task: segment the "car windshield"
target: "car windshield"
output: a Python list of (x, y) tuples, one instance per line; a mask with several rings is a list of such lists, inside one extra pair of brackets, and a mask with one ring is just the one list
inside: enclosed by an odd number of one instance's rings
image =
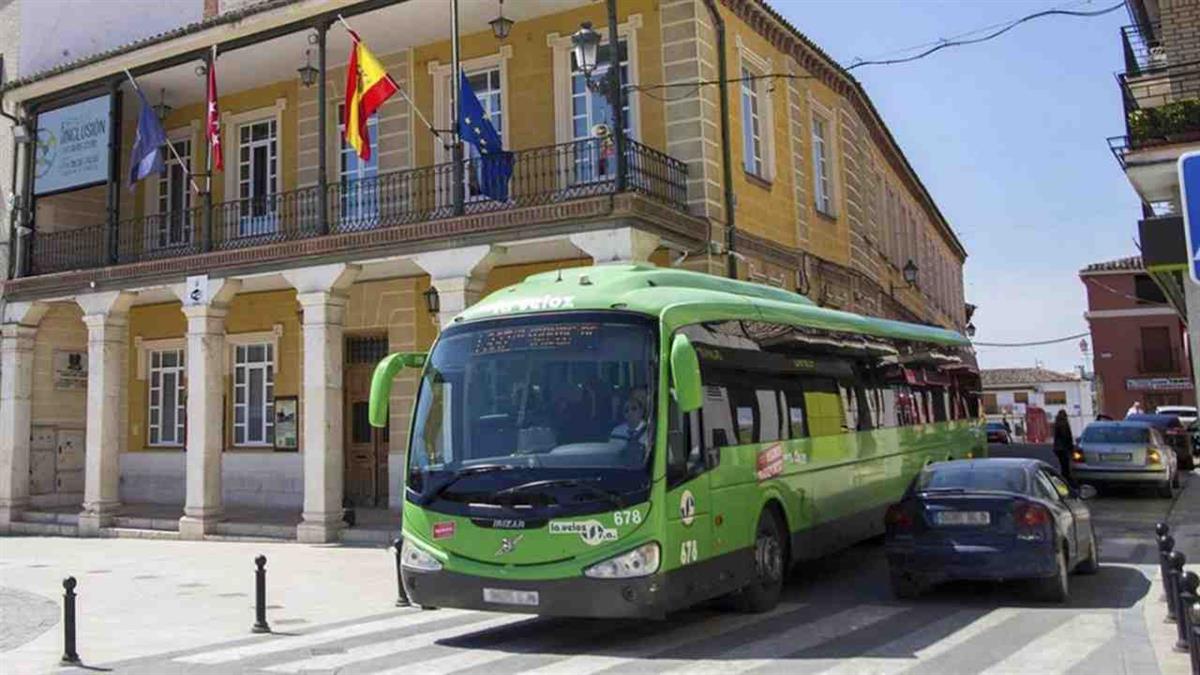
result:
[(951, 463), (926, 468), (918, 475), (916, 486), (917, 491), (954, 490), (958, 489), (966, 490), (1002, 491), (1024, 493), (1027, 488), (1027, 478), (1025, 470), (1019, 466), (972, 463)]
[(1085, 429), (1081, 439), (1083, 443), (1135, 444), (1149, 443), (1149, 431), (1146, 427), (1124, 426), (1090, 426)]
[(499, 320), (456, 329), (441, 338), (433, 351), (420, 385), (409, 455), (408, 485), (414, 492), (455, 500), (491, 501), (479, 493), (483, 479), (492, 493), (519, 486), (510, 496), (530, 497), (572, 485), (588, 492), (621, 492), (648, 485), (648, 469), (654, 435), (654, 374), (656, 334), (652, 323), (634, 315), (596, 313)]

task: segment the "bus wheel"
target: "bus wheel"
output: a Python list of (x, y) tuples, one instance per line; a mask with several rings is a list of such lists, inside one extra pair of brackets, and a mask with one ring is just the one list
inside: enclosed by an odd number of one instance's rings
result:
[(764, 510), (761, 514), (758, 523), (754, 550), (755, 570), (755, 579), (738, 594), (736, 605), (741, 612), (760, 613), (770, 611), (776, 607), (780, 599), (784, 578), (786, 548), (783, 536), (783, 527), (779, 520), (771, 510)]

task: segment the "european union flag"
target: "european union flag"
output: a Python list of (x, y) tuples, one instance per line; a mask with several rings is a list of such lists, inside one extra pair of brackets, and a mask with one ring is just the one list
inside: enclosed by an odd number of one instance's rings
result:
[(163, 147), (167, 142), (167, 137), (153, 108), (147, 101), (142, 91), (136, 88), (141, 105), (136, 135), (131, 154), (129, 184), (131, 189), (140, 180), (152, 174), (161, 173), (164, 168)]
[(508, 185), (513, 169), (513, 154), (503, 150), (500, 135), (487, 117), (481, 104), (470, 85), (466, 75), (462, 72), (460, 87), (460, 103), (459, 132), (462, 139), (476, 149), (480, 156), (480, 171), (477, 188), (479, 192), (494, 200), (503, 202), (508, 200)]

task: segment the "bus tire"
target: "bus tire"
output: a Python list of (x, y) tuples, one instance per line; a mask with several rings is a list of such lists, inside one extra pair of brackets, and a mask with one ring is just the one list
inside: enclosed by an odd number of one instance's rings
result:
[(756, 530), (754, 550), (755, 571), (754, 580), (736, 595), (735, 606), (740, 611), (750, 613), (762, 613), (774, 609), (779, 603), (785, 574), (786, 560), (786, 543), (784, 539), (784, 527), (774, 512), (770, 508), (762, 510)]

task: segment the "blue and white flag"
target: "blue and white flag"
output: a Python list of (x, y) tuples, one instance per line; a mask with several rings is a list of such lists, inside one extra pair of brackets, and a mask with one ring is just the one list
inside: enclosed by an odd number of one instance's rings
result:
[(141, 105), (138, 121), (136, 136), (133, 146), (130, 161), (129, 185), (131, 190), (137, 182), (153, 174), (160, 174), (164, 168), (163, 146), (167, 143), (167, 138), (154, 109), (148, 102), (140, 89), (136, 89)]
[(461, 73), (459, 131), (462, 140), (470, 144), (480, 155), (480, 170), (478, 191), (493, 200), (503, 202), (508, 200), (508, 185), (513, 169), (513, 154), (503, 150), (500, 135), (487, 117), (481, 104), (470, 85), (466, 73)]

